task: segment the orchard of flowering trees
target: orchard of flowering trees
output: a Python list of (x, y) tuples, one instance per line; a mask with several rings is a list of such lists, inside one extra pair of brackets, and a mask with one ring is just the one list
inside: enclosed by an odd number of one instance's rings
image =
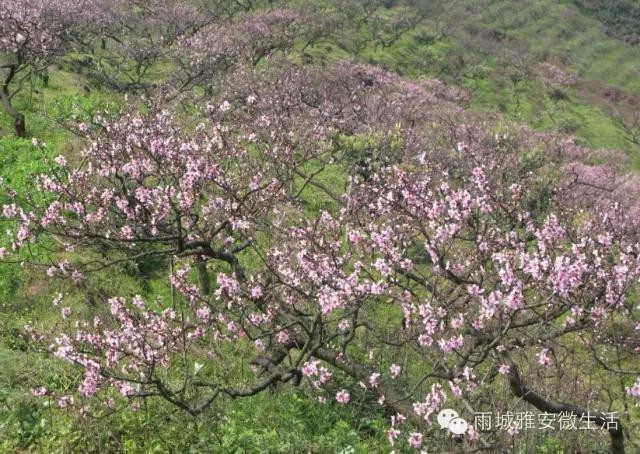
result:
[(64, 43), (65, 30), (62, 23), (58, 21), (56, 16), (63, 13), (62, 8), (58, 10), (58, 2), (49, 5), (45, 2), (27, 0), (23, 2), (3, 1), (0, 5), (0, 75), (1, 79), (0, 98), (6, 112), (14, 119), (16, 135), (25, 136), (25, 116), (13, 107), (11, 100), (21, 88), (24, 81), (35, 75), (46, 78), (47, 67), (54, 59), (61, 54)]
[[(437, 80), (411, 80), (352, 59), (319, 63), (299, 58), (311, 48), (333, 41), (346, 48), (343, 27), (392, 32), (378, 46), (416, 24), (391, 14), (373, 0), (286, 7), (270, 2), (46, 2), (0, 1), (0, 6), (0, 50), (3, 74), (2, 101), (19, 135), (26, 135), (24, 118), (10, 102), (31, 75), (55, 71), (66, 57), (86, 57), (89, 78), (128, 95), (122, 110), (90, 113), (60, 126), (73, 133), (79, 151), (51, 154), (47, 145), (36, 136), (33, 153), (41, 153), (49, 170), (32, 178), (33, 191), (21, 194), (5, 181), (2, 191), (8, 195), (0, 218), (8, 236), (0, 255), (2, 262), (35, 271), (61, 289), (51, 297), (59, 321), (52, 330), (34, 324), (26, 327), (30, 347), (72, 364), (83, 376), (66, 392), (39, 386), (33, 393), (54, 398), (58, 405), (89, 419), (106, 408), (115, 411), (156, 398), (203, 420), (243, 399), (264, 393), (274, 400), (285, 386), (303, 390), (324, 405), (353, 405), (356, 400), (386, 419), (387, 450), (419, 450), (453, 438), (465, 452), (494, 452), (516, 446), (521, 428), (513, 421), (507, 432), (477, 427), (473, 414), (507, 412), (515, 400), (530, 412), (571, 416), (609, 439), (611, 451), (622, 454), (639, 426), (628, 413), (640, 397), (640, 317), (636, 293), (640, 264), (638, 177), (624, 172), (624, 156), (614, 152), (588, 149), (567, 136), (538, 132), (464, 110), (465, 91)], [(96, 277), (146, 263), (155, 267), (168, 291), (128, 293), (114, 287), (90, 298), (80, 310), (69, 301), (89, 291)], [(470, 422), (464, 434), (453, 436), (440, 428), (436, 416), (444, 409), (454, 408)]]

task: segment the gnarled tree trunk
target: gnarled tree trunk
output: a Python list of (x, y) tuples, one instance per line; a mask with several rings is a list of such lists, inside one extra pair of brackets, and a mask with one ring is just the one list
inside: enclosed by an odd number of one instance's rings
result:
[(1, 100), (5, 110), (14, 120), (14, 127), (16, 136), (21, 137), (26, 137), (26, 127), (25, 116), (21, 113), (16, 110), (12, 105), (10, 99), (8, 95), (4, 90), (0, 90), (0, 100)]
[(2, 103), (6, 112), (14, 119), (14, 124), (15, 134), (19, 137), (26, 137), (26, 131), (25, 116), (14, 108), (11, 102), (11, 96), (9, 93), (9, 85), (15, 76), (16, 70), (15, 66), (9, 66), (9, 71), (0, 90), (0, 100)]
[(572, 404), (560, 402), (556, 402), (545, 398), (541, 395), (527, 387), (523, 382), (519, 369), (512, 361), (509, 361), (510, 370), (509, 373), (509, 381), (511, 390), (514, 395), (529, 403), (542, 412), (558, 414), (561, 413), (566, 413), (574, 415), (578, 418), (592, 422), (597, 425), (604, 428), (610, 433), (611, 441), (611, 448), (610, 452), (613, 454), (625, 454), (623, 428), (618, 417), (608, 417), (604, 413), (588, 410)]

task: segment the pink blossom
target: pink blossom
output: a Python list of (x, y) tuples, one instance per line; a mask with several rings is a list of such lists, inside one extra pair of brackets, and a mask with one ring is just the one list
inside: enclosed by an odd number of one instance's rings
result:
[(137, 308), (141, 310), (144, 310), (146, 307), (146, 305), (141, 295), (135, 295), (132, 300), (132, 304)]
[(392, 429), (387, 430), (388, 439), (391, 445), (394, 446), (397, 439), (400, 434), (400, 430), (394, 428), (390, 428)]
[(279, 331), (276, 336), (276, 340), (281, 344), (285, 344), (290, 340), (290, 336), (288, 332), (285, 330), (281, 331)]
[(326, 383), (331, 379), (333, 375), (330, 370), (324, 367), (320, 367), (318, 370), (318, 378), (317, 383), (320, 387), (320, 385), (324, 385)]
[(61, 303), (63, 299), (63, 295), (62, 293), (58, 293), (56, 297), (54, 299), (52, 303), (54, 307), (56, 307)]
[(316, 375), (318, 371), (318, 367), (319, 361), (313, 361), (309, 362), (305, 362), (302, 367), (301, 371), (304, 376), (309, 377)]
[(515, 436), (520, 433), (520, 429), (517, 425), (513, 424), (507, 428), (507, 433), (512, 436)]
[(626, 390), (629, 395), (633, 397), (640, 398), (640, 376), (633, 385), (629, 387), (626, 387)]
[(450, 381), (449, 384), (451, 390), (453, 395), (458, 398), (462, 396), (462, 390), (459, 385), (460, 384), (456, 383)]
[(457, 329), (461, 328), (463, 326), (464, 322), (464, 316), (465, 315), (461, 314), (460, 315), (452, 320), (451, 323), (452, 328)]
[(423, 435), (420, 433), (415, 432), (410, 434), (408, 438), (408, 442), (410, 446), (416, 449), (420, 449), (422, 447), (423, 441)]
[(31, 390), (33, 396), (43, 396), (47, 394), (47, 389), (44, 387), (40, 386)]
[(14, 204), (9, 205), (7, 204), (3, 206), (3, 216), (9, 219), (16, 217), (18, 210), (15, 204)]
[(100, 373), (100, 369), (96, 365), (92, 363), (88, 363), (85, 369), (85, 377), (82, 383), (78, 388), (81, 394), (85, 396), (91, 396), (97, 393), (99, 384), (102, 380)]
[(70, 307), (63, 307), (61, 311), (62, 318), (65, 319), (71, 316), (72, 311)]
[(551, 363), (551, 357), (549, 356), (550, 350), (547, 348), (543, 348), (541, 352), (537, 355), (539, 364), (545, 367), (548, 367)]
[(350, 395), (347, 391), (343, 389), (336, 394), (336, 401), (339, 403), (343, 404), (347, 404), (350, 400)]
[(130, 225), (126, 225), (121, 228), (120, 233), (121, 233), (121, 237), (126, 240), (130, 240), (134, 238), (134, 232)]
[(62, 409), (66, 408), (74, 404), (74, 400), (73, 396), (62, 396), (57, 402), (58, 407)]
[(208, 323), (211, 319), (211, 310), (207, 307), (201, 307), (196, 310), (196, 316), (204, 323)]
[(474, 442), (478, 441), (480, 439), (480, 435), (473, 425), (469, 425), (467, 431), (467, 437), (469, 441), (473, 443)]
[(256, 285), (251, 288), (251, 298), (255, 300), (256, 300), (260, 299), (263, 295), (263, 291), (261, 286)]
[(80, 271), (76, 270), (74, 270), (71, 274), (71, 278), (74, 283), (77, 284), (81, 283), (84, 277), (84, 276)]

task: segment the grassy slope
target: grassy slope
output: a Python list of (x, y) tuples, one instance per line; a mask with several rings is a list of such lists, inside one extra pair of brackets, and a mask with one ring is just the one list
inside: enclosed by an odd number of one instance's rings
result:
[[(110, 419), (107, 431), (101, 421), (76, 422), (59, 410), (35, 406), (28, 389), (42, 382), (55, 389), (73, 388), (79, 378), (58, 362), (23, 352), (27, 345), (15, 334), (27, 323), (54, 325), (58, 319), (50, 304), (51, 294), (60, 290), (49, 284), (38, 287), (28, 274), (17, 275), (6, 268), (0, 268), (1, 305), (0, 339), (0, 400), (11, 410), (0, 417), (0, 450), (27, 449), (50, 439), (49, 450), (60, 450), (70, 442), (79, 447), (132, 452), (164, 451), (170, 446), (191, 446), (203, 450), (216, 446), (226, 451), (255, 452), (266, 447), (285, 452), (307, 450), (334, 453), (350, 445), (360, 452), (373, 452), (384, 447), (381, 420), (359, 421), (360, 415), (351, 408), (317, 405), (311, 400), (286, 391), (276, 403), (267, 396), (239, 403), (223, 418), (198, 424), (184, 419), (166, 407), (156, 406), (141, 412), (123, 412)], [(455, 38), (427, 43), (420, 38), (430, 30), (422, 27), (406, 35), (388, 49), (365, 49), (363, 58), (409, 76), (441, 77), (466, 85), (473, 93), (471, 107), (479, 111), (500, 111), (509, 119), (529, 123), (542, 130), (556, 129), (560, 120), (577, 124), (576, 135), (594, 147), (618, 148), (627, 151), (638, 169), (640, 150), (628, 141), (613, 116), (578, 87), (569, 90), (569, 101), (551, 102), (541, 81), (532, 75), (516, 91), (510, 83), (508, 70), (492, 54), (476, 64), (482, 76), (472, 80), (458, 77), (467, 68), (456, 63), (459, 56), (468, 56), (469, 51), (461, 47)], [(640, 49), (604, 35), (595, 19), (582, 15), (570, 4), (539, 0), (508, 11), (498, 19), (493, 9), (475, 19), (484, 28), (501, 30), (524, 45), (533, 59), (555, 56), (584, 79), (640, 95)], [(60, 111), (65, 119), (74, 116), (74, 105), (92, 106), (109, 104), (110, 93), (95, 91), (88, 98), (82, 95), (81, 80), (76, 74), (54, 70), (49, 88), (38, 87), (38, 92), (26, 92), (17, 99), (17, 107), (26, 113), (29, 134), (46, 141), (54, 153), (63, 152), (74, 143), (72, 137), (56, 126), (50, 112)], [(26, 186), (26, 175), (40, 170), (40, 157), (30, 154), (29, 140), (0, 139), (0, 175)], [(346, 54), (333, 48), (311, 49), (316, 58), (328, 59), (345, 58)], [(124, 275), (120, 284), (131, 291), (139, 285), (135, 275)], [(166, 283), (153, 280), (148, 291), (152, 293), (166, 293)], [(547, 7), (547, 14), (531, 22), (526, 19), (539, 7)], [(10, 120), (0, 111), (0, 133), (9, 131)], [(493, 8), (505, 7), (506, 1), (496, 1)], [(79, 301), (76, 306), (79, 310), (85, 304)], [(319, 196), (318, 204), (328, 202)], [(101, 284), (114, 286), (111, 280)]]
[[(507, 119), (528, 124), (540, 130), (555, 130), (568, 125), (572, 133), (592, 147), (626, 150), (631, 159), (634, 169), (640, 169), (640, 148), (630, 141), (611, 110), (611, 105), (602, 100), (603, 96), (594, 96), (615, 88), (633, 96), (640, 95), (640, 49), (606, 35), (597, 19), (583, 15), (571, 2), (553, 2), (546, 0), (518, 2), (517, 8), (508, 0), (498, 0), (471, 21), (480, 32), (500, 31), (505, 34), (503, 40), (490, 43), (482, 51), (472, 51), (460, 44), (457, 36), (427, 44), (420, 42), (432, 31), (426, 26), (407, 34), (390, 48), (366, 50), (362, 56), (371, 62), (413, 77), (439, 77), (465, 86), (471, 93), (471, 108), (478, 111), (501, 112)], [(534, 71), (536, 63), (546, 60), (557, 61), (563, 68), (579, 76), (584, 82), (568, 91), (569, 100), (553, 103), (548, 96), (548, 90)], [(509, 79), (512, 69), (504, 60), (505, 47), (512, 48), (511, 52), (528, 61), (524, 79), (515, 88)], [(594, 85), (599, 92), (593, 92)]]

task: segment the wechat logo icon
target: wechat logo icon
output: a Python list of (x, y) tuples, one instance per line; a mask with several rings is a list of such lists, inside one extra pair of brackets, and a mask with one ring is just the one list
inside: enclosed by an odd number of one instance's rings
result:
[(461, 435), (467, 432), (469, 426), (468, 425), (467, 421), (460, 417), (458, 413), (454, 410), (450, 409), (443, 409), (437, 416), (437, 420), (441, 428), (442, 429), (449, 430), (452, 434), (457, 435)]

